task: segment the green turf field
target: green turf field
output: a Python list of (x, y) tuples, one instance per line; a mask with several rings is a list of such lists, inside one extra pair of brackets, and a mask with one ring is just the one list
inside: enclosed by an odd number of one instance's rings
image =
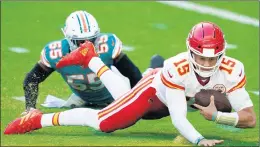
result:
[[(132, 46), (136, 49), (130, 52), (126, 52), (142, 72), (147, 68), (151, 56), (157, 53), (167, 58), (186, 50), (185, 40), (191, 27), (200, 21), (205, 20), (211, 21), (217, 23), (224, 31), (227, 42), (238, 47), (234, 49), (227, 50), (227, 55), (237, 58), (244, 63), (247, 79), (247, 83), (246, 87), (248, 91), (259, 91), (259, 27), (242, 24), (232, 21), (223, 19), (209, 15), (205, 15), (165, 5), (155, 2), (2, 2), (1, 5), (1, 146), (29, 145), (32, 146), (48, 146), (52, 145), (59, 146), (114, 145), (129, 146), (127, 145), (154, 146), (191, 145), (180, 136), (178, 132), (173, 126), (169, 117), (160, 120), (150, 121), (140, 121), (132, 127), (109, 134), (98, 132), (86, 127), (65, 127), (47, 128), (28, 134), (7, 136), (3, 135), (3, 130), (8, 123), (20, 115), (24, 110), (24, 103), (13, 99), (12, 96), (23, 96), (23, 90), (22, 85), (25, 75), (39, 59), (41, 50), (48, 41), (62, 39), (63, 35), (60, 29), (64, 24), (66, 17), (73, 11), (81, 9), (86, 10), (94, 15), (98, 21), (102, 32), (111, 32), (116, 34), (122, 41), (125, 45)], [(259, 96), (249, 93), (254, 104), (257, 115), (257, 126), (253, 129), (242, 129), (226, 127), (207, 121), (198, 112), (188, 113), (188, 118), (201, 134), (208, 138), (225, 139), (224, 146), (259, 146)], [(69, 89), (65, 83), (56, 72), (40, 85), (40, 92), (38, 100), (38, 107), (44, 112), (56, 112), (60, 109), (47, 109), (39, 106), (48, 94), (66, 98), (71, 94)], [(229, 10), (258, 19), (259, 15), (259, 6), (258, 2), (233, 2), (199, 2), (200, 4), (212, 6)], [(22, 47), (30, 50), (29, 53), (20, 54), (9, 51), (9, 47)]]

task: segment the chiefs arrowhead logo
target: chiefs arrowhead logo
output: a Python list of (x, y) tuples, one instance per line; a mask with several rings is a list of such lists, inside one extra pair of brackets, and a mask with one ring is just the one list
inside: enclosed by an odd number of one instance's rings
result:
[(86, 56), (87, 52), (88, 52), (88, 48), (85, 48), (79, 52), (84, 56)]

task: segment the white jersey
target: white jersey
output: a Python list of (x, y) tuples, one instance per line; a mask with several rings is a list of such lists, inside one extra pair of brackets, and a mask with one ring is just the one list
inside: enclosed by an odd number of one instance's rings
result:
[(168, 87), (182, 90), (185, 92), (185, 96), (190, 97), (194, 97), (196, 93), (203, 89), (211, 89), (220, 90), (227, 93), (227, 97), (231, 104), (233, 109), (237, 111), (247, 107), (253, 106), (252, 102), (249, 96), (244, 87), (246, 83), (246, 78), (243, 63), (233, 58), (226, 56), (225, 55), (218, 70), (211, 76), (209, 81), (206, 85), (202, 85), (197, 78), (194, 71), (190, 67), (194, 65), (188, 63), (188, 52), (184, 52), (168, 59), (164, 62), (164, 66), (160, 74), (157, 74), (153, 84), (156, 89), (157, 89), (157, 93), (159, 98), (162, 102), (166, 103), (165, 88)]
[(202, 89), (213, 89), (220, 90), (227, 93), (228, 98), (231, 104), (232, 108), (238, 111), (246, 107), (249, 107), (253, 105), (247, 92), (244, 88), (246, 81), (243, 64), (237, 60), (229, 57), (225, 56), (224, 57), (221, 64), (219, 68), (210, 78), (209, 82), (199, 82), (194, 71), (192, 70), (191, 66), (193, 66), (188, 60), (188, 52), (184, 52), (177, 55), (169, 59), (164, 62), (164, 67), (156, 74), (151, 86), (155, 88), (157, 97), (168, 107), (170, 114), (171, 119), (173, 124), (180, 133), (192, 143), (196, 143), (203, 137), (192, 125), (186, 118), (187, 111), (187, 107), (186, 96), (190, 97), (194, 97), (194, 95)]

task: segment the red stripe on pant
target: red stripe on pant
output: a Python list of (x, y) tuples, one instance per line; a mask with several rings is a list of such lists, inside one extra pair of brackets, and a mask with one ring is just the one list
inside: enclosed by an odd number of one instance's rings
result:
[(144, 91), (143, 91), (141, 95), (134, 101), (128, 105), (124, 107), (124, 108), (105, 119), (100, 122), (100, 130), (104, 132), (112, 132), (119, 129), (123, 129), (131, 126), (137, 122), (143, 116), (152, 109), (153, 106), (162, 106), (157, 104), (154, 105), (154, 102), (158, 102), (161, 103), (158, 99), (156, 95), (155, 96), (156, 91), (153, 87), (149, 87)]

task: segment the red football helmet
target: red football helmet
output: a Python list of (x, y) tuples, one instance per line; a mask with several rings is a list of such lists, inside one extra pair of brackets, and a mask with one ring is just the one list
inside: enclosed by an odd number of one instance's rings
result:
[[(224, 37), (224, 35), (220, 28), (215, 24), (210, 22), (200, 22), (193, 27), (189, 34), (186, 42), (189, 53), (189, 60), (191, 61), (193, 70), (198, 74), (203, 77), (209, 77), (213, 75), (216, 72), (220, 65), (223, 57), (225, 53), (225, 49), (226, 43)], [(195, 54), (205, 57), (218, 57), (217, 62), (214, 66), (210, 67), (206, 67), (201, 65), (195, 62), (194, 55)], [(206, 69), (208, 70), (204, 71), (206, 70), (201, 70), (201, 68)]]

